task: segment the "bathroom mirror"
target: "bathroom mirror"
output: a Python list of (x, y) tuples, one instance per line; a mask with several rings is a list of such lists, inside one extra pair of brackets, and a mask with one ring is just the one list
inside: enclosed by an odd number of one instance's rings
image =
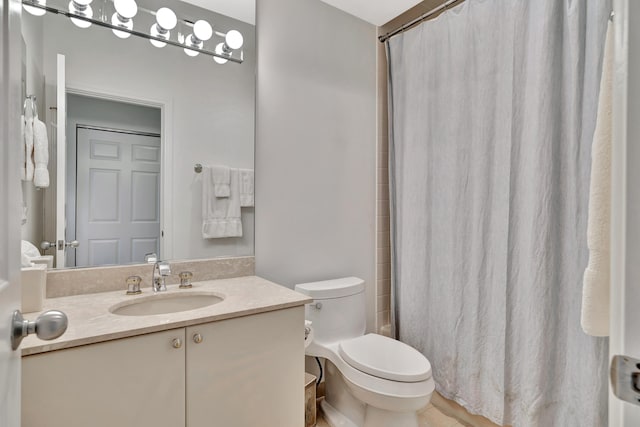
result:
[[(49, 188), (37, 188), (34, 181), (22, 181), (23, 207), (22, 238), (40, 249), (41, 255), (53, 255), (55, 268), (139, 263), (144, 261), (144, 253), (155, 252), (163, 259), (190, 259), (254, 255), (254, 208), (250, 205), (241, 208), (242, 236), (203, 239), (203, 173), (196, 172), (195, 164), (227, 166), (232, 169), (252, 170), (254, 161), (255, 59), (254, 1), (220, 0), (192, 1), (210, 7), (215, 6), (220, 13), (188, 3), (172, 0), (137, 0), (138, 9), (154, 12), (161, 7), (171, 8), (179, 18), (174, 34), (185, 39), (194, 28), (190, 23), (203, 19), (212, 24), (215, 37), (236, 29), (243, 35), (242, 62), (219, 64), (207, 55), (190, 56), (181, 48), (169, 45), (159, 48), (146, 39), (134, 36), (120, 38), (109, 29), (94, 24), (83, 29), (64, 16), (50, 12), (37, 17), (23, 10), (24, 64), (23, 79), (26, 95), (33, 95), (38, 116), (46, 125), (49, 151)], [(91, 4), (94, 19), (111, 20), (114, 6), (112, 0), (94, 0)], [(132, 29), (148, 33), (151, 23), (134, 16)], [(47, 6), (67, 10), (69, 3), (61, 0), (48, 0)], [(203, 47), (211, 52), (216, 48), (213, 39)]]

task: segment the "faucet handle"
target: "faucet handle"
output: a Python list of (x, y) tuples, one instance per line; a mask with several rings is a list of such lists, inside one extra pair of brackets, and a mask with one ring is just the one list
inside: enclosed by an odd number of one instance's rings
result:
[(179, 289), (191, 288), (192, 286), (191, 281), (193, 277), (193, 273), (189, 271), (184, 271), (179, 273), (180, 283)]
[(126, 280), (126, 281), (128, 288), (126, 294), (129, 295), (136, 295), (141, 293), (140, 286), (140, 284), (142, 280), (140, 276), (129, 276)]
[(154, 264), (158, 261), (158, 257), (156, 253), (149, 253), (145, 254), (145, 262), (149, 264)]
[(170, 265), (168, 262), (164, 261), (160, 261), (159, 263), (158, 261), (158, 269), (160, 276), (169, 276), (171, 273)]

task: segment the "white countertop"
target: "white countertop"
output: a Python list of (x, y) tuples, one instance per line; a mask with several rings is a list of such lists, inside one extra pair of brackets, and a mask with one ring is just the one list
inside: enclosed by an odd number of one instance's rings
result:
[[(161, 297), (172, 294), (207, 293), (223, 297), (223, 301), (209, 306), (192, 310), (172, 313), (142, 316), (127, 316), (112, 314), (109, 310), (112, 306), (141, 298), (147, 298), (154, 294), (150, 288), (143, 288), (142, 295), (130, 296), (125, 294), (125, 288), (121, 291), (87, 294), (56, 298), (46, 299), (42, 311), (54, 309), (64, 312), (69, 320), (68, 330), (59, 338), (51, 341), (43, 341), (32, 335), (25, 338), (21, 344), (22, 354), (24, 356), (139, 335), (237, 317), (304, 305), (312, 300), (306, 296), (256, 276), (246, 276), (236, 278), (194, 282), (192, 289), (179, 289), (177, 285), (167, 286), (168, 290), (157, 295)], [(34, 320), (41, 312), (25, 313), (25, 319)]]

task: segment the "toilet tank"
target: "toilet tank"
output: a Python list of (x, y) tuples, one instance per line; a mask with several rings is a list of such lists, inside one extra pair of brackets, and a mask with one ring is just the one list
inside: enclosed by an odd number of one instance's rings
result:
[(365, 310), (366, 306), (364, 281), (357, 276), (295, 285), (295, 290), (312, 298), (313, 302), (305, 306), (305, 318), (311, 321), (314, 334), (314, 341), (319, 344), (328, 344), (363, 335), (366, 327), (366, 315)]

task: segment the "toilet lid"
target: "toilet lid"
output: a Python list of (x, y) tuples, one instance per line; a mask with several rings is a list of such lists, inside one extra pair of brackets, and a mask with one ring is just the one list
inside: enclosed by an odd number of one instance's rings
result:
[(428, 360), (419, 352), (406, 344), (378, 334), (368, 334), (356, 338), (344, 341), (339, 344), (339, 352), (343, 359), (351, 366), (363, 372), (380, 378), (403, 382), (417, 382), (426, 380), (431, 377), (431, 366)]

